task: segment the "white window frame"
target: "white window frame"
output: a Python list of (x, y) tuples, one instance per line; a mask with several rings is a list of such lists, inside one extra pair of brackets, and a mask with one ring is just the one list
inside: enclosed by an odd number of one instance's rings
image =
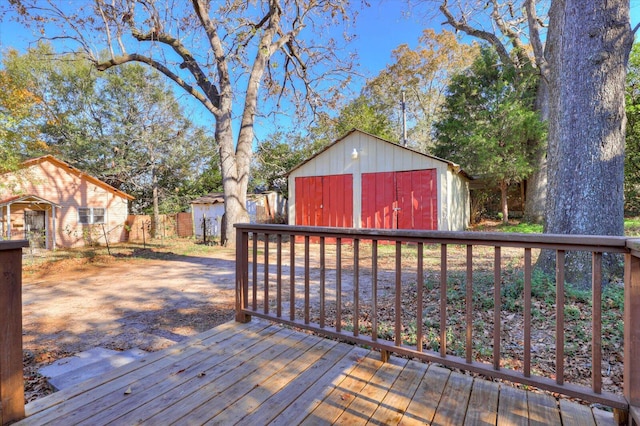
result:
[[(78, 210), (78, 223), (82, 225), (101, 224), (106, 223), (106, 216), (107, 212), (106, 208), (100, 207), (79, 207)], [(98, 210), (102, 210), (101, 214), (96, 214)], [(81, 220), (83, 217), (87, 217), (86, 221)], [(82, 214), (84, 210), (87, 214)], [(96, 217), (101, 218), (101, 219), (96, 220)]]

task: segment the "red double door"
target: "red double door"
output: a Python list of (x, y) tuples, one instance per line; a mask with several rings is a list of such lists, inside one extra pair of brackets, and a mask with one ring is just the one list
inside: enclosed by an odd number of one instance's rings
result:
[(437, 199), (437, 177), (435, 169), (410, 171), (370, 173), (362, 174), (362, 221), (361, 226), (365, 228), (438, 230)]
[[(438, 229), (437, 210), (437, 177), (435, 169), (410, 171), (394, 172), (366, 173), (362, 175), (362, 213), (361, 227), (366, 228), (399, 229), (419, 229), (434, 230)], [(341, 175), (302, 177), (296, 178), (295, 197), (296, 225), (311, 226), (353, 227), (353, 175)]]
[(296, 178), (295, 203), (296, 225), (309, 226), (353, 227), (353, 175), (339, 175), (304, 177)]

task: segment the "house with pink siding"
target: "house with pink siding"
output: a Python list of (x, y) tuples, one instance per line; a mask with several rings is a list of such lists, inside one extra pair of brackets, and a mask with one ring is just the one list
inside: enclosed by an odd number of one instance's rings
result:
[(126, 223), (128, 212), (128, 203), (133, 197), (105, 183), (50, 155), (24, 161), (19, 171), (7, 173), (0, 175), (0, 239), (29, 239), (32, 245), (50, 249), (58, 247), (70, 248), (94, 243), (103, 244), (107, 241), (111, 243), (127, 241)]

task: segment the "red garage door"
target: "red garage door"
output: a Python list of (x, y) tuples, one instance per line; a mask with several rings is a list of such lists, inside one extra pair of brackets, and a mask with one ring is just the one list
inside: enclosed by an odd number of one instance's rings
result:
[(362, 175), (362, 228), (399, 229), (416, 229), (437, 230), (437, 178), (435, 169), (400, 172), (366, 173)]
[(353, 176), (349, 175), (316, 176), (312, 177), (299, 177), (295, 179), (295, 197), (296, 225), (309, 226), (353, 227)]

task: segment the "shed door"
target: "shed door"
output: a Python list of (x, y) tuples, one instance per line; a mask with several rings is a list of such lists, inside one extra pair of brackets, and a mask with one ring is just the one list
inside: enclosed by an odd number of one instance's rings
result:
[(339, 175), (304, 177), (295, 178), (295, 197), (296, 225), (309, 226), (353, 227), (353, 178), (351, 174), (346, 175)]
[(366, 173), (362, 175), (362, 228), (397, 229), (396, 216), (396, 187), (395, 172), (382, 172), (380, 173)]
[(397, 229), (416, 229), (437, 230), (437, 181), (435, 169), (400, 172), (367, 173), (362, 175), (362, 228)]
[(397, 217), (398, 229), (416, 229), (437, 230), (437, 201), (436, 174), (434, 169), (424, 170), (404, 172), (398, 172), (396, 175), (397, 191)]

